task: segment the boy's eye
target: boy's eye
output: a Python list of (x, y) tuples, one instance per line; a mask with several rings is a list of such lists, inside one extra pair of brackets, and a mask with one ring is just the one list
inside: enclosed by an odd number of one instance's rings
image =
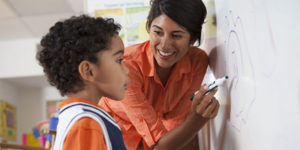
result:
[(121, 59), (117, 59), (116, 62), (120, 64), (122, 64), (123, 60), (123, 58), (119, 58)]

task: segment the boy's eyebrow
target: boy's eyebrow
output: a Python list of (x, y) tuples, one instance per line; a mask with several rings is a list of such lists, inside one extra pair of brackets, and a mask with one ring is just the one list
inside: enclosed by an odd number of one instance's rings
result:
[(114, 56), (120, 54), (124, 54), (124, 50), (122, 49), (123, 50), (119, 50), (112, 55)]
[[(174, 30), (176, 31), (172, 31), (172, 33), (186, 33), (184, 31), (180, 30)], [(154, 27), (155, 27), (161, 30), (164, 30), (162, 28), (156, 25), (151, 26)]]

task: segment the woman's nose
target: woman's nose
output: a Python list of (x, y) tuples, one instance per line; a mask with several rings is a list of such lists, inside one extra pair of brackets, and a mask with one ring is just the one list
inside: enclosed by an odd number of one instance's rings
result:
[(166, 50), (167, 50), (171, 47), (172, 41), (172, 39), (168, 38), (170, 37), (165, 36), (163, 38), (162, 36), (161, 43), (161, 49)]

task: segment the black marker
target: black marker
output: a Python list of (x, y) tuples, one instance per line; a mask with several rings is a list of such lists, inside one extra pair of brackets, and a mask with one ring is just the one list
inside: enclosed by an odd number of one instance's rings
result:
[[(225, 76), (225, 77), (217, 79), (212, 83), (208, 85), (208, 89), (209, 87), (208, 91), (206, 91), (204, 95), (210, 92), (216, 88), (224, 83), (224, 80), (225, 82), (228, 78), (228, 76)], [(199, 93), (199, 90), (197, 90), (190, 98), (190, 100), (193, 100), (194, 96)]]

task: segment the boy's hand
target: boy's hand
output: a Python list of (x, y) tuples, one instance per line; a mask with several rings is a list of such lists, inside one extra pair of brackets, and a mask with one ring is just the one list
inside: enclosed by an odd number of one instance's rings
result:
[(202, 85), (200, 89), (198, 94), (196, 95), (195, 96), (192, 103), (192, 108), (191, 112), (192, 114), (195, 113), (202, 119), (207, 120), (214, 118), (217, 114), (219, 109), (219, 103), (215, 97), (214, 96), (217, 91), (217, 88), (205, 95), (204, 95), (205, 93), (208, 89), (207, 85)]

